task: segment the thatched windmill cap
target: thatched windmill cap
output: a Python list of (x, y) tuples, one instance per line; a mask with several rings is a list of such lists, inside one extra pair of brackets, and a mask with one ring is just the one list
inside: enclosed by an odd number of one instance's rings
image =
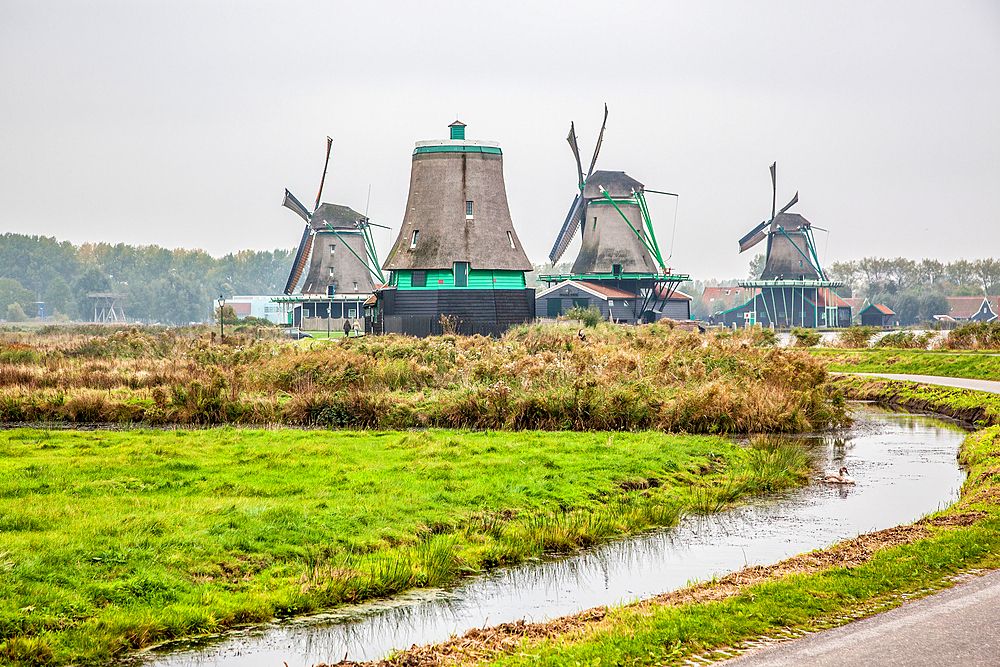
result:
[(505, 189), (502, 152), (498, 143), (464, 139), (465, 124), (457, 121), (450, 126), (451, 139), (416, 142), (412, 157), (411, 178), (406, 210), (399, 235), (383, 266), (387, 270), (452, 269), (455, 262), (467, 262), (472, 270), (506, 270), (529, 271), (533, 268), (518, 239), (511, 220)]

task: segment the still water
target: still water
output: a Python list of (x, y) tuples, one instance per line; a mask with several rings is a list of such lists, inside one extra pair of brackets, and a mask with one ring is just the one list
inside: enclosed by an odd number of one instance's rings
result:
[(197, 642), (175, 643), (140, 654), (148, 667), (306, 667), (325, 662), (378, 659), (393, 649), (441, 641), (472, 628), (517, 620), (540, 621), (596, 606), (620, 603), (652, 596), (751, 565), (765, 565), (857, 535), (910, 522), (954, 502), (965, 477), (955, 458), (965, 433), (955, 425), (932, 417), (887, 412), (868, 406), (856, 406), (854, 426), (805, 439), (816, 454), (819, 468), (832, 472), (846, 465), (857, 486), (837, 488), (815, 482), (803, 488), (753, 501), (708, 517), (688, 517), (675, 527), (645, 533), (568, 556), (540, 560), (470, 578), (449, 589), (423, 590), (370, 604), (341, 607), (334, 612), (250, 628)]

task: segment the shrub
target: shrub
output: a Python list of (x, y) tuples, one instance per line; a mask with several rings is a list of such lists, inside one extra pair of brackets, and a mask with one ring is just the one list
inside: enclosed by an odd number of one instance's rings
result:
[(995, 322), (968, 324), (950, 331), (941, 346), (950, 349), (1000, 349), (1000, 322)]
[(603, 315), (597, 306), (589, 306), (585, 309), (580, 306), (575, 306), (564, 315), (569, 319), (581, 320), (586, 327), (595, 327), (604, 320)]
[(23, 322), (27, 320), (27, 316), (19, 303), (12, 303), (7, 306), (6, 319), (10, 322)]
[(819, 332), (813, 329), (797, 328), (792, 331), (792, 334), (795, 339), (795, 347), (813, 347), (819, 344), (821, 338)]
[(853, 326), (840, 331), (840, 346), (846, 348), (858, 349), (859, 348), (868, 348), (872, 338), (878, 330), (874, 327), (870, 326)]

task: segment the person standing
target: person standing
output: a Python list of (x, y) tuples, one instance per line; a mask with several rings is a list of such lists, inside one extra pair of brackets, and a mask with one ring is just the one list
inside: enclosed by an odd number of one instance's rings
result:
[(345, 338), (349, 337), (352, 329), (350, 319), (345, 318), (343, 328)]

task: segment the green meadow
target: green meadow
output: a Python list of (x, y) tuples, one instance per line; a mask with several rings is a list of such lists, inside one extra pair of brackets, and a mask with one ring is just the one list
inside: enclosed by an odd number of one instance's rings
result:
[(173, 638), (218, 631), (239, 624), (301, 613), (421, 586), (436, 585), (496, 565), (516, 562), (544, 551), (570, 550), (614, 536), (675, 522), (682, 513), (712, 511), (745, 496), (805, 482), (810, 462), (799, 448), (773, 438), (759, 438), (742, 448), (720, 437), (637, 433), (469, 432), (457, 431), (369, 432), (222, 428), (207, 430), (60, 431), (17, 429), (0, 432), (0, 663), (14, 665), (103, 663), (126, 651)]
[(848, 567), (831, 567), (814, 572), (792, 573), (746, 587), (712, 601), (676, 604), (642, 603), (612, 608), (601, 621), (546, 639), (518, 643), (480, 663), (496, 666), (659, 665), (700, 664), (731, 657), (748, 642), (768, 638), (783, 638), (836, 626), (902, 604), (908, 596), (921, 596), (950, 585), (951, 577), (964, 571), (1000, 567), (1000, 469), (995, 465), (1000, 452), (1000, 426), (993, 426), (970, 435), (962, 447), (961, 460), (970, 470), (958, 503), (921, 523), (926, 535), (920, 539), (877, 551)]
[(925, 375), (994, 380), (1000, 380), (1000, 357), (997, 352), (963, 352), (873, 348), (860, 350), (826, 349), (809, 350), (814, 357), (825, 362), (829, 372), (858, 372)]

